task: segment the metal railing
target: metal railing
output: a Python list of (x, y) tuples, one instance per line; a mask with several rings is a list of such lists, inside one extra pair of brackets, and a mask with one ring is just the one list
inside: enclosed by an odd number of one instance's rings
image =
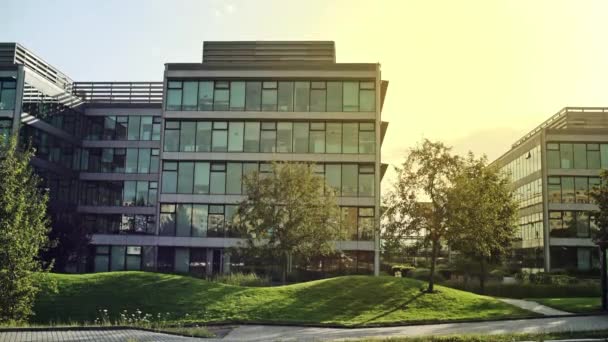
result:
[(162, 103), (163, 93), (163, 82), (76, 82), (72, 84), (72, 94), (82, 98), (84, 102), (91, 103), (99, 103), (122, 104), (128, 103), (135, 104), (158, 104)]

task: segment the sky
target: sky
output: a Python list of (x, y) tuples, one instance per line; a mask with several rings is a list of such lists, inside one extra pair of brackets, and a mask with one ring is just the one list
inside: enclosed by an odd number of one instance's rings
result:
[[(18, 42), (77, 81), (161, 81), (165, 62), (200, 62), (202, 58), (202, 42), (206, 40), (334, 40), (336, 44), (337, 62), (381, 62), (382, 78), (390, 82), (382, 116), (390, 124), (382, 149), (382, 161), (394, 165), (401, 163), (407, 150), (425, 138), (442, 141), (453, 147), (456, 153), (473, 152), (493, 160), (508, 150), (512, 143), (565, 106), (608, 106), (608, 1), (574, 0), (462, 0), (456, 1), (414, 0), (308, 0), (304, 1), (268, 0), (176, 0), (168, 1), (0, 0), (0, 41)], [(385, 188), (395, 174), (389, 173), (382, 184)]]

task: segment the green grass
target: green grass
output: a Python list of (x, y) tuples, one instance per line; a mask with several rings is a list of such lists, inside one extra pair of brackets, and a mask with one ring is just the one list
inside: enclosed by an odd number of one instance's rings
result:
[(63, 322), (92, 322), (97, 318), (99, 309), (107, 309), (111, 319), (116, 319), (122, 310), (134, 311), (140, 309), (144, 314), (171, 313), (170, 321), (205, 323), (225, 321), (263, 321), (301, 323), (320, 323), (350, 325), (407, 322), (431, 322), (455, 320), (509, 318), (535, 315), (492, 298), (439, 286), (437, 293), (427, 294), (419, 291), (426, 283), (412, 279), (388, 277), (347, 276), (277, 287), (244, 287), (222, 284), (178, 275), (138, 272), (114, 272), (97, 274), (71, 275), (49, 274), (57, 283), (58, 293), (42, 292), (36, 302), (34, 323), (59, 324)]
[(536, 301), (541, 304), (557, 309), (569, 312), (580, 313), (599, 312), (601, 308), (601, 302), (600, 298), (596, 297), (578, 297), (576, 298), (533, 298), (528, 300)]

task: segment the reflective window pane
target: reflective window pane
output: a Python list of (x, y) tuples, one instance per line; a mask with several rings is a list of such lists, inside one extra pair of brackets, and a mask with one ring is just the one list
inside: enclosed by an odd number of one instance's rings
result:
[(227, 168), (226, 191), (227, 194), (241, 194), (242, 169), (242, 163), (227, 163)]
[(178, 170), (178, 187), (177, 192), (183, 194), (189, 194), (193, 193), (194, 171), (194, 162), (180, 162)]
[(342, 82), (327, 82), (327, 112), (342, 112), (343, 100), (343, 95)]
[(244, 152), (259, 152), (260, 127), (260, 122), (245, 122)]
[(243, 152), (244, 126), (244, 122), (229, 122), (229, 130), (228, 134), (229, 136), (228, 147), (228, 151), (235, 152)]
[(203, 111), (209, 111), (213, 110), (213, 103), (214, 81), (201, 81), (199, 83), (198, 106), (198, 110)]
[(190, 111), (197, 110), (198, 94), (198, 82), (194, 81), (184, 81), (183, 84), (183, 93), (182, 106), (182, 110), (186, 111)]
[(210, 189), (209, 188), (209, 179), (210, 175), (209, 164), (208, 162), (197, 162), (195, 165), (194, 188), (194, 194), (208, 194)]
[(261, 86), (262, 86), (261, 82), (250, 81), (246, 83), (246, 103), (245, 101), (247, 111), (259, 111), (261, 108)]
[(290, 122), (278, 122), (277, 125), (277, 152), (288, 153), (292, 153), (293, 137), (293, 124)]
[(293, 96), (294, 86), (293, 82), (278, 82), (278, 110), (284, 112), (293, 112)]
[(191, 236), (192, 209), (192, 204), (178, 204), (176, 210), (176, 236), (187, 237)]
[(241, 111), (245, 109), (245, 82), (239, 81), (234, 81), (230, 83), (230, 110), (235, 111)]
[(309, 124), (309, 123), (296, 122), (293, 124), (294, 128), (294, 144), (293, 151), (296, 153), (307, 153), (308, 151)]
[(358, 123), (343, 123), (342, 149), (342, 153), (358, 153)]
[(308, 112), (310, 104), (310, 82), (295, 82), (294, 110), (294, 111), (299, 112)]
[(358, 82), (343, 82), (343, 110), (346, 112), (359, 111), (359, 91)]
[(197, 122), (196, 131), (196, 152), (207, 152), (211, 151), (212, 126), (212, 122)]

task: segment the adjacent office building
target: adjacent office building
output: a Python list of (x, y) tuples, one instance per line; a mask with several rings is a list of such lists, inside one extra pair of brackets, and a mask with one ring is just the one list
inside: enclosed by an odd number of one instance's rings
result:
[(600, 170), (608, 168), (608, 108), (578, 108), (566, 107), (513, 144), (511, 149), (498, 159), (494, 163), (510, 174), (519, 204), (519, 223), (518, 240), (514, 245), (516, 259), (524, 269), (549, 271), (568, 270), (583, 272), (595, 271), (599, 269), (599, 253), (591, 238), (593, 231), (598, 229), (594, 221), (594, 213), (598, 208), (589, 194), (590, 190), (599, 183)]
[(247, 266), (230, 251), (244, 240), (231, 224), (238, 202), (244, 198), (242, 177), (252, 171), (269, 172), (272, 161), (310, 162), (326, 184), (338, 190), (342, 225), (347, 241), (335, 241), (339, 253), (300, 265), (307, 270), (328, 273), (377, 273), (379, 268), (379, 239), (376, 228), (379, 224), (380, 181), (386, 168), (381, 162), (380, 149), (388, 124), (381, 121), (381, 111), (388, 84), (382, 80), (378, 63), (336, 63), (334, 42), (204, 42), (202, 63), (166, 63), (162, 82), (76, 82), (17, 43), (0, 43), (0, 135), (16, 131), (24, 143), (31, 141), (37, 151), (32, 163), (51, 192), (50, 214), (55, 222), (65, 222), (93, 233), (88, 257), (75, 263), (73, 269), (80, 271), (147, 270), (205, 275), (228, 272)]

